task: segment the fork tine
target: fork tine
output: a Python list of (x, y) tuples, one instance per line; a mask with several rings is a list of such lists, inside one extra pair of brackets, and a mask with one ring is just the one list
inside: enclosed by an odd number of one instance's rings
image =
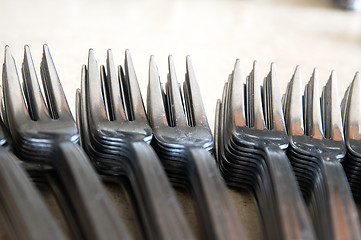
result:
[(77, 90), (76, 95), (76, 106), (77, 116), (78, 130), (80, 134), (80, 143), (83, 149), (86, 149), (90, 141), (88, 133), (89, 126), (88, 126), (87, 105), (86, 92), (87, 70), (86, 65), (82, 65), (81, 76), (81, 88)]
[(16, 122), (10, 119), (14, 119), (16, 114), (16, 118), (21, 120), (23, 119), (30, 120), (30, 116), (26, 106), (17, 71), (15, 61), (11, 53), (10, 47), (6, 45), (5, 50), (5, 61), (3, 67), (3, 91), (4, 99), (6, 106), (7, 118), (13, 122)]
[(87, 132), (88, 129), (87, 108), (86, 90), (87, 68), (85, 64), (82, 66), (81, 73), (81, 85), (80, 89), (77, 89), (76, 94), (76, 116), (78, 131), (80, 134), (80, 144), (83, 149), (86, 149), (86, 144), (88, 144), (90, 140), (89, 141), (89, 136)]
[(228, 125), (228, 118), (230, 110), (229, 109), (228, 105), (230, 101), (229, 98), (231, 93), (230, 88), (230, 84), (228, 84), (232, 82), (232, 75), (229, 75), (229, 77), (228, 82), (225, 83), (223, 88), (221, 104), (221, 109), (220, 107), (221, 113), (220, 112), (221, 118), (221, 127), (220, 132), (223, 133), (223, 129), (227, 129)]
[(169, 69), (168, 82), (168, 89), (170, 96), (167, 97), (170, 98), (171, 103), (170, 107), (171, 109), (171, 113), (174, 118), (175, 125), (178, 126), (187, 126), (186, 118), (182, 102), (182, 98), (179, 87), (176, 75), (175, 68), (173, 60), (173, 57), (170, 55), (168, 59)]
[[(215, 147), (216, 157), (216, 161), (220, 162), (222, 158), (222, 154), (224, 151), (224, 143), (225, 134), (227, 134), (226, 128), (227, 116), (231, 116), (228, 113), (226, 103), (227, 105), (227, 98), (231, 96), (227, 96), (227, 91), (230, 95), (231, 93), (229, 88), (231, 81), (232, 83), (232, 74), (230, 74), (228, 78), (228, 82), (225, 83), (223, 89), (222, 94), (222, 98), (217, 100), (216, 111), (215, 128), (214, 137)], [(238, 60), (237, 58), (236, 65)]]
[(271, 98), (271, 112), (270, 116), (271, 120), (271, 129), (275, 129), (277, 131), (285, 131), (285, 127), (284, 116), (282, 108), (282, 103), (279, 86), (278, 80), (276, 72), (276, 65), (272, 62), (270, 72), (268, 78), (270, 82), (271, 88), (271, 92), (269, 95)]
[(293, 136), (297, 135), (299, 136), (304, 135), (303, 115), (303, 111), (301, 107), (303, 103), (302, 102), (302, 79), (301, 75), (300, 68), (301, 67), (297, 66), (292, 78), (291, 83), (292, 83), (289, 88), (290, 93), (289, 94), (289, 98), (288, 111), (287, 115), (288, 115), (287, 127), (289, 136)]
[(59, 78), (52, 58), (49, 49), (46, 43), (43, 47), (43, 55), (41, 63), (41, 72), (44, 88), (45, 94), (48, 100), (48, 106), (51, 116), (55, 119), (60, 118), (69, 119), (73, 119), (70, 110), (68, 103), (66, 98)]
[(196, 126), (201, 126), (209, 128), (209, 127), (206, 114), (203, 103), (199, 86), (196, 80), (196, 78), (194, 70), (190, 56), (187, 56), (186, 61), (186, 66), (187, 70), (186, 77), (186, 82), (188, 86), (189, 95), (191, 100), (191, 104), (192, 112), (194, 117), (194, 121)]
[(248, 110), (250, 114), (251, 118), (249, 127), (252, 127), (258, 130), (263, 130), (266, 128), (265, 123), (263, 111), (261, 93), (261, 89), (259, 75), (258, 64), (256, 60), (253, 65), (253, 69), (249, 76), (248, 83), (247, 92), (248, 90), (248, 102), (249, 106)]
[(221, 143), (221, 138), (220, 134), (221, 128), (221, 106), (222, 104), (220, 99), (217, 99), (216, 106), (215, 115), (214, 134), (214, 139), (215, 145), (214, 143), (215, 157), (216, 161), (220, 161), (221, 157), (220, 150), (219, 148), (222, 146)]
[(108, 120), (113, 121), (115, 118), (113, 113), (111, 95), (112, 95), (111, 92), (110, 88), (111, 88), (110, 80), (107, 76), (106, 72), (105, 67), (104, 65), (100, 65), (100, 69), (99, 70), (100, 74), (100, 78), (102, 89), (103, 98), (103, 102), (105, 106), (106, 111)]
[(352, 85), (352, 84), (353, 83), (349, 84), (343, 96), (341, 103), (341, 115), (343, 124), (343, 128), (345, 129), (347, 128), (346, 125), (348, 124), (346, 124), (348, 112), (348, 107), (350, 90)]
[[(79, 144), (81, 147), (81, 148), (85, 149), (86, 147), (84, 140), (83, 126), (82, 122), (81, 105), (81, 89), (77, 88), (76, 91), (75, 106), (76, 118), (75, 116), (76, 122), (76, 123), (80, 137), (79, 138)], [(80, 81), (83, 81), (83, 76), (85, 76), (85, 71), (83, 74), (83, 67), (82, 70), (81, 76), (82, 80)]]
[(127, 77), (126, 80), (128, 81), (127, 83), (129, 87), (129, 89), (131, 100), (131, 107), (132, 115), (134, 119), (141, 119), (139, 118), (147, 119), (146, 115), (143, 101), (138, 82), (135, 71), (130, 53), (131, 52), (127, 49), (125, 53), (125, 69)]
[(42, 95), (39, 84), (31, 54), (30, 49), (27, 44), (24, 48), (24, 58), (22, 66), (22, 71), (24, 84), (24, 88), (25, 94), (28, 99), (27, 103), (28, 103), (29, 114), (30, 114), (33, 120), (44, 119), (49, 118), (49, 114)]
[(109, 92), (111, 100), (109, 102), (111, 106), (109, 106), (111, 114), (114, 119), (119, 121), (124, 120), (126, 120), (126, 118), (122, 100), (121, 99), (120, 83), (117, 75), (116, 68), (114, 63), (113, 56), (111, 49), (108, 49), (107, 54), (107, 58), (106, 62), (107, 70), (108, 86), (110, 91)]
[[(290, 89), (293, 82), (292, 78), (287, 84), (285, 93), (282, 96), (282, 103), (283, 111), (285, 118), (285, 123), (287, 127), (287, 125), (288, 119), (288, 111), (290, 96), (291, 92)], [(286, 126), (286, 130), (287, 128)]]
[(349, 139), (356, 140), (361, 140), (361, 135), (360, 131), (361, 127), (361, 113), (360, 109), (361, 91), (361, 80), (359, 72), (357, 72), (352, 82), (349, 95), (348, 117), (346, 118), (348, 122), (345, 126), (347, 127), (346, 131), (348, 140)]
[[(1, 110), (0, 117), (3, 122), (6, 129), (9, 129), (9, 123), (7, 117), (5, 105), (3, 95), (1, 90), (0, 92), (2, 101), (1, 99), (1, 106), (0, 104)], [(0, 131), (0, 135), (3, 134), (3, 131)]]
[(315, 68), (313, 72), (312, 76), (308, 84), (310, 86), (309, 91), (310, 89), (310, 94), (312, 94), (312, 105), (312, 115), (311, 130), (311, 134), (312, 138), (318, 139), (322, 139), (323, 137), (322, 119), (321, 116), (321, 109), (319, 89), (319, 76), (318, 69)]
[(92, 120), (93, 122), (97, 122), (107, 120), (107, 112), (104, 103), (102, 95), (102, 88), (99, 71), (98, 70), (98, 65), (94, 53), (93, 49), (90, 48), (88, 56), (88, 67), (86, 77), (84, 82), (85, 96), (85, 101), (88, 106), (83, 109), (87, 109), (88, 114), (88, 118)]
[(240, 61), (241, 60), (237, 59), (234, 68), (232, 75), (230, 79), (231, 83), (230, 86), (230, 94), (231, 99), (229, 103), (230, 105), (230, 111), (232, 111), (230, 115), (233, 119), (232, 120), (236, 127), (242, 127), (246, 126), (245, 108), (244, 87), (243, 89), (244, 83), (244, 79), (243, 74), (241, 70)]
[(155, 58), (153, 55), (150, 57), (149, 68), (149, 76), (147, 100), (147, 107), (149, 120), (151, 125), (154, 130), (161, 127), (169, 126), (168, 123), (164, 104), (163, 93), (161, 87), (158, 70), (155, 60)]
[(337, 76), (336, 71), (332, 71), (329, 79), (327, 84), (328, 86), (328, 93), (330, 93), (331, 94), (327, 94), (328, 98), (327, 103), (330, 103), (331, 118), (329, 122), (330, 123), (330, 127), (326, 133), (326, 136), (336, 141), (344, 141), (343, 128), (341, 114), (340, 101), (339, 103), (338, 91)]

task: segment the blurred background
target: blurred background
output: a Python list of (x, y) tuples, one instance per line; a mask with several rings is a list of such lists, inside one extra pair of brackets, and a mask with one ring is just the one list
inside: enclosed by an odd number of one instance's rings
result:
[[(2, 0), (0, 4), (0, 56), (3, 56), (5, 45), (10, 45), (18, 67), (21, 66), (24, 45), (28, 44), (31, 48), (34, 61), (39, 70), (43, 44), (48, 43), (71, 108), (74, 114), (75, 90), (80, 87), (80, 76), (81, 66), (87, 63), (88, 48), (93, 48), (99, 64), (105, 64), (106, 50), (112, 48), (116, 64), (123, 64), (125, 49), (130, 49), (141, 89), (145, 101), (148, 76), (149, 55), (155, 55), (158, 65), (162, 81), (166, 80), (167, 70), (167, 57), (170, 53), (174, 56), (179, 82), (184, 81), (186, 55), (191, 55), (198, 82), (200, 86), (210, 124), (213, 129), (216, 100), (221, 97), (223, 85), (233, 68), (236, 59), (239, 58), (245, 75), (251, 71), (253, 61), (258, 60), (262, 77), (267, 75), (271, 63), (276, 62), (281, 91), (283, 94), (297, 64), (301, 66), (304, 83), (309, 79), (314, 67), (319, 69), (320, 85), (324, 84), (333, 69), (337, 71), (339, 82), (339, 96), (342, 97), (347, 85), (351, 82), (356, 71), (361, 71), (361, 13), (338, 8), (331, 0), (215, 0), (206, 1), (196, 0), (147, 1), (143, 0), (123, 1), (110, 0), (98, 1), (93, 0), (87, 1), (54, 0), (50, 1), (36, 0), (32, 1)], [(252, 227), (253, 222), (248, 220), (255, 216), (255, 210), (250, 196), (245, 193), (241, 196), (237, 193), (233, 193), (247, 226)], [(250, 230), (254, 239), (258, 239), (257, 230)]]

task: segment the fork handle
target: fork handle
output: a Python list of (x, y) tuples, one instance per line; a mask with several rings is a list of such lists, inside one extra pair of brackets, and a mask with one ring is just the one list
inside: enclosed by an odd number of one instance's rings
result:
[(48, 209), (45, 203), (25, 172), (20, 166), (16, 157), (4, 149), (0, 149), (0, 206), (2, 214), (6, 214), (3, 222), (6, 223), (6, 230), (8, 230), (8, 237), (11, 239), (45, 239), (67, 239), (62, 230), (58, 225)]
[[(289, 160), (283, 150), (276, 146), (268, 146), (263, 149), (265, 156), (266, 163), (269, 167), (270, 171), (269, 172), (272, 185), (272, 189), (275, 195), (277, 207), (275, 210), (275, 214), (279, 221), (279, 231), (282, 236), (274, 236), (278, 239), (316, 239), (315, 233), (311, 223), (307, 208), (302, 196)], [(265, 222), (268, 225), (273, 226), (276, 224)], [(263, 209), (262, 210), (268, 211), (271, 209)]]
[[(356, 239), (361, 239), (361, 235), (358, 212), (348, 183), (346, 175), (340, 162), (336, 159), (326, 159), (321, 157), (320, 166), (324, 181), (323, 189), (325, 189), (324, 196), (325, 201), (321, 203), (324, 206), (316, 206), (318, 216), (328, 216), (328, 218), (318, 219), (325, 227), (319, 230), (323, 231), (323, 236), (329, 236), (328, 239), (341, 239), (345, 240)], [(329, 222), (324, 223), (324, 220)]]
[(75, 216), (79, 223), (82, 232), (86, 239), (131, 239), (122, 222), (119, 218), (116, 210), (98, 176), (90, 163), (88, 158), (78, 145), (71, 142), (64, 142), (55, 147), (54, 156), (54, 167), (75, 211)]
[(201, 226), (204, 232), (207, 236), (206, 239), (247, 239), (245, 232), (240, 222), (237, 211), (223, 178), (221, 176), (215, 160), (209, 152), (202, 148), (189, 148), (187, 151), (189, 159), (188, 170), (189, 178), (197, 205), (197, 209), (199, 209), (199, 217), (202, 223)]
[(178, 202), (175, 194), (158, 157), (152, 147), (145, 142), (130, 142), (131, 157), (129, 161), (130, 170), (133, 176), (130, 180), (137, 204), (140, 209), (144, 224), (148, 239), (194, 239), (193, 235)]

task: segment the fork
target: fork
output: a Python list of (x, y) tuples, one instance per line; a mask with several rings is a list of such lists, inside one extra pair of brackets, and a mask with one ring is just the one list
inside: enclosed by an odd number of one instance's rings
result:
[(218, 161), (223, 175), (230, 186), (246, 188), (254, 193), (266, 231), (266, 236), (271, 239), (314, 239), (315, 237), (311, 222), (307, 213), (307, 209), (297, 185), (297, 182), (288, 159), (284, 152), (288, 145), (288, 138), (286, 134), (275, 64), (271, 65), (270, 71), (261, 88), (258, 63), (254, 62), (252, 71), (248, 76), (245, 84), (239, 61), (237, 60), (233, 71), (224, 87), (222, 102), (218, 101), (217, 106), (215, 139), (217, 148)]
[(361, 123), (360, 110), (361, 88), (361, 82), (360, 73), (357, 71), (352, 82), (345, 93), (341, 106), (343, 111), (343, 120), (345, 136), (345, 141), (347, 152), (346, 159), (342, 163), (346, 173), (354, 198), (361, 199), (361, 191), (360, 185), (361, 173), (360, 169), (361, 157), (361, 140), (360, 133), (359, 131)]
[(332, 73), (326, 85), (323, 89), (321, 98), (319, 94), (318, 71), (319, 70), (315, 69), (310, 80), (305, 88), (304, 96), (302, 96), (302, 80), (299, 66), (297, 67), (285, 94), (284, 99), (285, 116), (290, 142), (289, 156), (299, 181), (299, 183), (304, 192), (307, 199), (311, 204), (311, 213), (317, 234), (320, 239), (361, 239), (361, 235), (357, 210), (351, 194), (349, 185), (346, 178), (344, 171), (340, 162), (345, 155), (346, 151), (342, 127), (340, 106), (338, 101), (336, 72)]
[(6, 116), (15, 152), (22, 160), (38, 164), (40, 169), (45, 165), (50, 165), (55, 169), (75, 212), (74, 214), (83, 235), (87, 239), (129, 239), (128, 234), (118, 216), (101, 182), (91, 165), (88, 158), (76, 143), (79, 137), (75, 123), (72, 116), (49, 50), (48, 46), (44, 44), (41, 65), (42, 81), (46, 98), (46, 103), (41, 92), (29, 47), (25, 46), (24, 60), (22, 65), (23, 87), (22, 89), (15, 64), (8, 45), (5, 49), (5, 62), (4, 66), (5, 72), (3, 79), (3, 92)]
[[(0, 149), (0, 193), (1, 205), (0, 203), (1, 214), (4, 220), (5, 231), (10, 239), (32, 239), (36, 240), (41, 239), (65, 239), (67, 238), (50, 212), (41, 196), (34, 186), (30, 181), (31, 180), (21, 166), (20, 161), (11, 153), (7, 150), (5, 145), (7, 141), (3, 127), (1, 122), (0, 125), (0, 145), (2, 146)], [(3, 74), (6, 74), (5, 66)]]
[(207, 239), (245, 239), (246, 237), (237, 215), (235, 207), (224, 182), (216, 166), (215, 161), (209, 152), (213, 147), (213, 138), (207, 120), (200, 93), (199, 87), (196, 81), (192, 64), (189, 56), (187, 56), (186, 64), (187, 68), (186, 79), (183, 86), (183, 100), (176, 77), (173, 57), (169, 55), (168, 62), (169, 72), (166, 87), (166, 93), (162, 91), (160, 83), (159, 75), (154, 56), (150, 57), (147, 105), (149, 119), (154, 133), (155, 149), (167, 171), (168, 176), (176, 186), (188, 187), (190, 183), (190, 191), (194, 196), (198, 209), (199, 213), (198, 217), (201, 222), (201, 226)]
[(99, 170), (111, 175), (124, 175), (128, 178), (135, 196), (136, 204), (140, 211), (142, 220), (145, 227), (147, 239), (194, 239), (171, 186), (156, 154), (149, 144), (152, 137), (152, 132), (147, 119), (140, 90), (129, 50), (125, 51), (125, 71), (120, 67), (117, 76), (111, 49), (107, 53), (107, 67), (101, 66), (99, 73), (97, 62), (94, 55), (94, 51), (90, 49), (88, 59), (88, 65), (82, 67), (82, 78), (81, 95), (78, 94), (78, 122), (81, 129), (81, 137), (84, 147)]

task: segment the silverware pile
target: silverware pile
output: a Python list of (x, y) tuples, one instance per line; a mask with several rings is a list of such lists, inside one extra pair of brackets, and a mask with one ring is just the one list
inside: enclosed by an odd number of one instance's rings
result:
[(360, 185), (361, 179), (361, 173), (360, 169), (361, 163), (361, 134), (359, 130), (361, 127), (361, 112), (359, 108), (360, 104), (361, 96), (361, 80), (358, 72), (346, 92), (342, 103), (343, 117), (343, 124), (345, 131), (345, 142), (347, 151), (347, 155), (346, 159), (342, 163), (344, 168), (351, 188), (353, 192), (354, 198), (361, 199), (361, 189)]
[(297, 68), (287, 89), (284, 99), (286, 119), (290, 141), (290, 146), (288, 155), (292, 164), (300, 186), (304, 193), (305, 199), (310, 202), (311, 213), (317, 234), (320, 239), (357, 239), (361, 238), (359, 219), (356, 207), (351, 194), (345, 173), (340, 162), (345, 155), (346, 151), (343, 134), (340, 103), (338, 99), (337, 88), (337, 80), (335, 72), (332, 73), (327, 83), (323, 88), (321, 98), (319, 94), (318, 72), (316, 68), (305, 88), (304, 95), (298, 90), (302, 89), (302, 80), (300, 69)]
[[(130, 185), (128, 194), (134, 197), (134, 207), (138, 209), (141, 223), (144, 227), (146, 239), (192, 239), (193, 235), (180, 208), (174, 193), (158, 158), (149, 144), (152, 138), (152, 131), (148, 122), (129, 51), (126, 51), (124, 69), (120, 66), (117, 74), (110, 49), (108, 53), (106, 68), (102, 65), (99, 70), (93, 51), (89, 51), (88, 65), (82, 68), (82, 76), (81, 91), (78, 91), (77, 98), (78, 121), (81, 134), (83, 147), (96, 167), (101, 173), (112, 176), (123, 176), (128, 180)], [(112, 180), (122, 184), (121, 179), (117, 177)]]
[[(76, 143), (79, 138), (77, 127), (73, 119), (48, 48), (45, 44), (41, 66), (41, 74), (46, 100), (43, 98), (30, 52), (29, 47), (25, 46), (24, 60), (22, 66), (22, 83), (19, 77), (14, 60), (8, 46), (5, 50), (5, 59), (3, 75), (3, 96), (5, 117), (12, 140), (12, 146), (16, 155), (23, 161), (36, 164), (32, 167), (46, 170), (46, 166), (51, 166), (55, 171), (55, 176), (61, 184), (62, 193), (66, 198), (72, 211), (68, 211), (78, 226), (79, 232), (74, 233), (75, 236), (91, 239), (128, 239), (129, 236), (122, 222), (116, 214), (115, 208), (111, 202), (98, 176), (91, 166), (88, 158)], [(39, 229), (47, 228), (43, 225), (38, 225)], [(51, 233), (45, 237), (45, 239), (51, 239)]]
[(215, 160), (210, 153), (213, 147), (213, 140), (200, 94), (200, 90), (196, 81), (192, 64), (189, 55), (186, 62), (187, 70), (182, 94), (176, 78), (176, 74), (172, 56), (170, 56), (168, 64), (169, 70), (167, 82), (164, 90), (162, 90), (159, 75), (153, 56), (150, 60), (150, 69), (148, 89), (148, 114), (154, 135), (154, 148), (161, 160), (167, 172), (171, 182), (176, 186), (185, 188), (189, 190), (194, 199), (197, 216), (200, 222), (203, 235), (208, 239), (234, 239), (245, 238), (243, 229), (238, 218), (235, 206), (216, 166)]
[[(186, 60), (186, 73), (183, 87), (178, 82), (172, 55), (168, 60), (168, 72), (166, 85), (161, 83), (154, 56), (150, 57), (147, 103), (146, 113), (130, 53), (126, 50), (124, 64), (116, 69), (111, 50), (107, 52), (106, 64), (98, 66), (93, 49), (89, 50), (88, 61), (81, 71), (81, 86), (76, 95), (76, 123), (71, 113), (48, 47), (44, 44), (43, 57), (40, 65), (41, 81), (39, 83), (29, 47), (25, 46), (20, 78), (9, 47), (5, 48), (2, 89), (0, 139), (0, 214), (7, 236), (12, 239), (133, 239), (107, 193), (102, 181), (112, 181), (124, 187), (131, 202), (144, 239), (196, 239), (195, 235), (186, 218), (176, 196), (173, 187), (189, 192), (193, 200), (201, 237), (205, 239), (248, 239), (247, 235), (227, 187), (247, 189), (254, 195), (265, 239), (361, 239), (359, 216), (353, 197), (361, 198), (361, 160), (361, 81), (358, 73), (339, 104), (336, 75), (333, 71), (320, 96), (317, 68), (303, 90), (301, 73), (298, 66), (282, 99), (279, 89), (275, 64), (271, 65), (270, 72), (263, 80), (262, 86), (257, 61), (245, 79), (238, 60), (224, 87), (222, 99), (217, 102), (214, 140), (209, 126), (195, 74), (189, 55)], [(34, 183), (45, 184), (53, 191), (70, 230), (67, 234), (49, 209)]]
[(284, 151), (288, 146), (288, 139), (284, 122), (281, 101), (281, 97), (279, 92), (275, 66), (272, 65), (269, 74), (264, 80), (263, 87), (260, 86), (260, 79), (257, 62), (256, 61), (245, 83), (238, 60), (233, 71), (224, 87), (222, 101), (217, 103), (216, 125), (215, 136), (217, 143), (217, 153), (219, 166), (224, 177), (230, 186), (249, 189), (254, 195), (265, 227), (266, 235), (269, 239), (315, 239), (314, 231), (308, 216), (305, 204), (299, 191), (298, 186), (289, 161)]

